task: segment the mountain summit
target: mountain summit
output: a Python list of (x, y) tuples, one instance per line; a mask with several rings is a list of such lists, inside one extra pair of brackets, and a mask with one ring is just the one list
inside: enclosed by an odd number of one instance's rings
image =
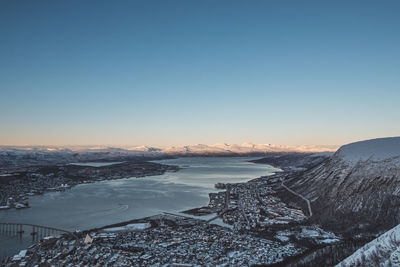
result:
[(382, 138), (363, 141), (357, 142), (342, 146), (339, 150), (337, 154), (345, 160), (354, 162), (370, 160), (376, 161), (395, 158), (400, 158), (400, 137), (390, 137), (388, 138)]

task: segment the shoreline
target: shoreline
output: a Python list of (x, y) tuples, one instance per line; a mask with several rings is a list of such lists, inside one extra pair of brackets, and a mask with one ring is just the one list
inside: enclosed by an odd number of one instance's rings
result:
[[(287, 174), (291, 172), (289, 170), (281, 169), (283, 167), (276, 165), (278, 166), (273, 166), (270, 164), (262, 162), (259, 162), (259, 160), (246, 161), (255, 164), (260, 164), (267, 165), (280, 170), (276, 173), (273, 173), (269, 175), (257, 177), (249, 180), (245, 182), (235, 183), (222, 183), (216, 182), (215, 187), (220, 190), (218, 193), (212, 192), (208, 193), (209, 195), (209, 204), (211, 200), (210, 195), (213, 195), (221, 193), (225, 193), (227, 191), (221, 191), (226, 188), (226, 185), (232, 185), (245, 184), (253, 182), (260, 179), (270, 177), (276, 175), (277, 173), (282, 174)], [(207, 206), (196, 207), (181, 211), (177, 211), (177, 213), (187, 214), (198, 217), (205, 216), (217, 213), (207, 205)], [(136, 222), (141, 222), (145, 220), (154, 216), (158, 216), (163, 214), (167, 214), (170, 212), (162, 212), (154, 215), (136, 219), (120, 222), (91, 229), (84, 231), (93, 231), (110, 227), (114, 227), (121, 226)], [(221, 184), (225, 187), (216, 187)], [(172, 214), (178, 216), (184, 216), (177, 214)], [(188, 218), (196, 219), (197, 218), (189, 217)]]
[(17, 172), (4, 177), (13, 182), (12, 184), (7, 181), (2, 181), (2, 186), (0, 189), (0, 195), (2, 198), (0, 204), (1, 208), (0, 211), (14, 208), (19, 209), (30, 208), (28, 200), (30, 196), (42, 195), (48, 192), (64, 191), (80, 184), (88, 184), (108, 180), (114, 180), (130, 178), (142, 178), (148, 176), (152, 176), (161, 175), (167, 172), (175, 172), (180, 170), (179, 166), (169, 165), (151, 162), (131, 162), (127, 161), (109, 165), (95, 167), (93, 166), (70, 164), (50, 166), (32, 167), (29, 171)]

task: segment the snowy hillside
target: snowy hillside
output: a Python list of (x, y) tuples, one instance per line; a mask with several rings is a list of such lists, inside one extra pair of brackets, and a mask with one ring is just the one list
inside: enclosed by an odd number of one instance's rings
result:
[(311, 201), (313, 211), (318, 218), (326, 223), (337, 227), (341, 225), (346, 229), (361, 228), (365, 229), (369, 227), (374, 230), (378, 227), (386, 229), (400, 223), (400, 137), (394, 137), (369, 140), (342, 146), (332, 157), (319, 165), (307, 171), (300, 177), (295, 177), (286, 182), (288, 186), (301, 194)]
[(381, 267), (390, 266), (400, 266), (400, 225), (398, 225), (390, 230), (386, 232), (377, 238), (362, 247), (350, 256), (337, 265), (337, 267), (358, 266), (383, 266)]
[(344, 160), (349, 161), (357, 162), (361, 160), (375, 160), (373, 161), (389, 159), (396, 157), (400, 157), (400, 137), (392, 137), (390, 138), (384, 138), (368, 140), (354, 143), (343, 146), (338, 150), (338, 156), (343, 158)]

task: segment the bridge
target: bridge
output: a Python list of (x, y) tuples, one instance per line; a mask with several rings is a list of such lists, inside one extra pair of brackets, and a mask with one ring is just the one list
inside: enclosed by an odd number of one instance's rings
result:
[(15, 235), (17, 234), (22, 235), (25, 231), (30, 233), (32, 235), (32, 239), (39, 239), (47, 236), (63, 234), (69, 234), (73, 235), (74, 234), (69, 231), (52, 227), (37, 225), (33, 224), (15, 223), (0, 223), (0, 233), (2, 234), (11, 235)]

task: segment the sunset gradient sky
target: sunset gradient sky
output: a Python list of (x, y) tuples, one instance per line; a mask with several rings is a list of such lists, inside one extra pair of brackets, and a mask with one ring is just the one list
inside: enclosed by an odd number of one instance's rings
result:
[(241, 143), (245, 142), (293, 145), (303, 144), (338, 145), (362, 139), (400, 135), (400, 1), (172, 1), (25, 1), (1, 0), (0, 5), (0, 145), (80, 145), (97, 144), (120, 145), (177, 145), (199, 143)]

